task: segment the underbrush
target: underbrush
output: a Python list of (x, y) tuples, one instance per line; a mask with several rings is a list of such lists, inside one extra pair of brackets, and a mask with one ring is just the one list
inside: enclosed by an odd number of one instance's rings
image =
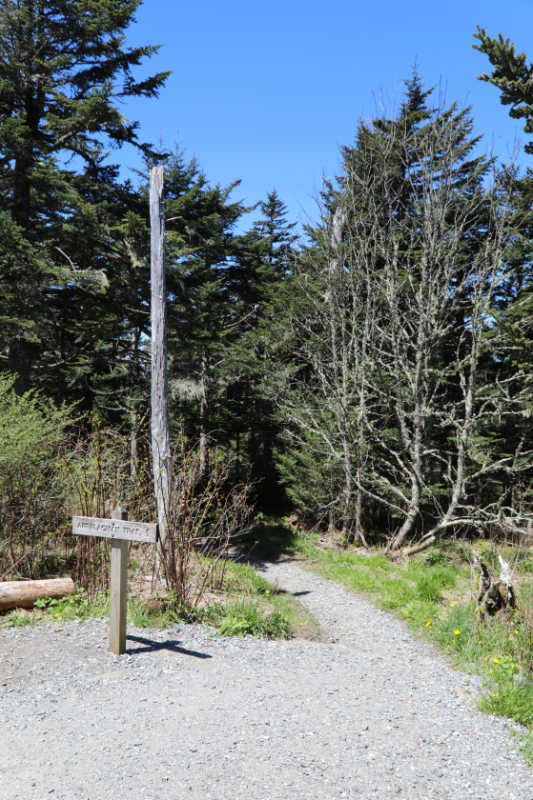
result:
[(478, 701), (479, 707), (488, 713), (507, 717), (528, 728), (529, 734), (524, 738), (523, 751), (533, 765), (533, 550), (524, 548), (498, 547), (491, 541), (477, 541), (474, 548), (492, 571), (499, 574), (498, 553), (511, 564), (513, 575), (512, 580), (517, 596), (517, 608), (509, 613), (500, 613), (493, 617), (481, 617), (476, 599), (478, 588), (478, 577), (472, 566), (472, 546), (459, 542), (451, 542), (413, 559), (406, 565), (392, 562), (382, 554), (320, 547), (317, 535), (301, 536), (295, 550), (305, 554), (311, 567), (323, 576), (340, 582), (350, 590), (366, 593), (380, 606), (404, 620), (417, 635), (423, 636), (438, 645), (450, 658), (456, 667), (483, 676), (483, 692)]
[[(226, 561), (217, 579), (217, 586), (210, 587), (209, 602), (202, 606), (187, 606), (182, 604), (172, 592), (146, 600), (139, 597), (131, 597), (128, 604), (128, 619), (131, 624), (139, 628), (152, 627), (165, 628), (180, 622), (208, 624), (223, 636), (253, 636), (272, 639), (286, 639), (296, 636), (304, 638), (318, 638), (318, 626), (297, 599), (271, 585), (251, 567)], [(109, 592), (90, 595), (83, 589), (78, 589), (74, 595), (62, 598), (37, 600), (33, 610), (16, 610), (0, 616), (0, 627), (20, 627), (44, 621), (62, 622), (76, 620), (81, 622), (90, 618), (109, 615)]]

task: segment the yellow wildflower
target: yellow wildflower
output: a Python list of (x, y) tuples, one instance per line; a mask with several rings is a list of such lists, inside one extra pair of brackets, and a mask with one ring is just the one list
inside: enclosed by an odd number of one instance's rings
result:
[(499, 662), (499, 657), (498, 659), (497, 657), (492, 659), (493, 663), (494, 663), (498, 664)]
[(461, 634), (461, 630), (459, 629), (455, 629), (454, 631), (454, 635), (456, 635), (456, 636)]
[(432, 620), (430, 619), (428, 619), (425, 625), (427, 627), (428, 627), (432, 624)]
[(497, 697), (498, 695), (499, 694), (495, 692), (491, 692), (491, 697)]
[(451, 603), (451, 607), (455, 607), (457, 605), (457, 601), (452, 601)]

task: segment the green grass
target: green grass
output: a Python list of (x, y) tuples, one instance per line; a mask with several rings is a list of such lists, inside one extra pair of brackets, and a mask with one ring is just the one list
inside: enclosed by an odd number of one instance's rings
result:
[(18, 611), (13, 611), (10, 615), (5, 617), (5, 627), (24, 627), (28, 625), (32, 624), (32, 619), (30, 614), (24, 614)]
[(262, 638), (275, 639), (289, 639), (291, 634), (291, 628), (288, 616), (281, 610), (268, 611), (257, 602), (243, 600), (224, 605), (214, 606), (209, 610), (208, 619), (216, 626), (219, 633), (225, 636), (243, 636), (250, 635)]
[(224, 635), (245, 635), (249, 634), (266, 638), (289, 638), (293, 636), (315, 639), (319, 637), (319, 628), (310, 614), (296, 598), (272, 585), (256, 572), (253, 567), (228, 561), (225, 565), (223, 585), (217, 587), (218, 602), (206, 611), (207, 619)]
[(73, 595), (56, 599), (46, 598), (35, 601), (35, 608), (42, 613), (37, 615), (37, 619), (56, 620), (66, 621), (73, 620), (82, 621), (89, 618), (101, 617), (109, 614), (109, 594), (100, 593), (91, 598), (83, 589), (78, 589)]
[(473, 582), (470, 564), (472, 547), (463, 543), (447, 544), (412, 559), (407, 566), (391, 562), (381, 553), (368, 554), (347, 550), (318, 548), (316, 537), (305, 535), (293, 543), (294, 550), (306, 554), (309, 566), (320, 574), (341, 583), (349, 590), (366, 593), (378, 605), (404, 620), (416, 634), (427, 638), (439, 646), (457, 668), (482, 675), (484, 689), (479, 701), (480, 708), (489, 713), (509, 717), (530, 730), (522, 748), (526, 757), (533, 765), (533, 556), (531, 550), (512, 548), (496, 548), (493, 542), (478, 541), (474, 547), (483, 560), (499, 574), (498, 553), (513, 565), (513, 577), (520, 610), (512, 615), (500, 615), (482, 620), (476, 602), (477, 580)]

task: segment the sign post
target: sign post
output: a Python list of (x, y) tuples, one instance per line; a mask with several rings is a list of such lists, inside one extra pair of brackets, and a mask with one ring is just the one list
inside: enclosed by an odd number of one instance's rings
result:
[[(111, 539), (110, 606), (109, 648), (112, 653), (121, 654), (125, 652), (126, 638), (127, 606), (127, 581), (128, 559), (128, 541), (123, 539)], [(117, 508), (112, 513), (112, 518), (125, 520), (128, 513)]]
[(118, 508), (113, 513), (111, 519), (73, 516), (72, 521), (72, 531), (74, 535), (95, 536), (111, 539), (111, 567), (109, 648), (112, 653), (119, 655), (124, 653), (126, 649), (127, 591), (128, 549), (128, 541), (134, 541), (156, 544), (158, 533), (158, 526), (154, 523), (130, 522), (126, 520), (127, 513)]

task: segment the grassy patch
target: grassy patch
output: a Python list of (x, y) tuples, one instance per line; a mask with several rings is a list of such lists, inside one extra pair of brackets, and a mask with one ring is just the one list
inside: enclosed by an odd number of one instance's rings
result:
[(533, 731), (530, 729), (529, 733), (524, 736), (521, 743), (521, 750), (524, 757), (526, 761), (529, 765), (533, 767)]
[(213, 606), (209, 611), (208, 617), (210, 621), (214, 623), (221, 634), (227, 636), (242, 636), (249, 635), (272, 639), (290, 639), (291, 631), (289, 619), (281, 610), (268, 611), (258, 602), (244, 601), (230, 603), (226, 605)]
[(512, 565), (514, 586), (517, 592), (519, 608), (513, 615), (499, 615), (481, 620), (476, 601), (477, 579), (473, 581), (470, 563), (472, 548), (462, 543), (450, 543), (415, 558), (405, 565), (390, 562), (384, 555), (318, 547), (316, 539), (302, 535), (293, 547), (307, 554), (309, 566), (324, 576), (340, 582), (349, 590), (367, 593), (376, 604), (402, 618), (416, 634), (427, 638), (439, 646), (451, 659), (455, 666), (482, 675), (484, 689), (478, 705), (487, 712), (508, 717), (529, 728), (530, 732), (524, 741), (524, 754), (533, 764), (533, 554), (530, 549), (496, 548), (492, 542), (477, 542), (475, 548), (483, 560), (498, 574), (498, 552)]
[(206, 619), (224, 635), (254, 635), (266, 638), (286, 638), (295, 637), (316, 639), (319, 635), (319, 629), (309, 612), (305, 608), (295, 597), (270, 584), (249, 565), (237, 564), (228, 560), (225, 565), (223, 580), (217, 587), (216, 602), (206, 608)]

